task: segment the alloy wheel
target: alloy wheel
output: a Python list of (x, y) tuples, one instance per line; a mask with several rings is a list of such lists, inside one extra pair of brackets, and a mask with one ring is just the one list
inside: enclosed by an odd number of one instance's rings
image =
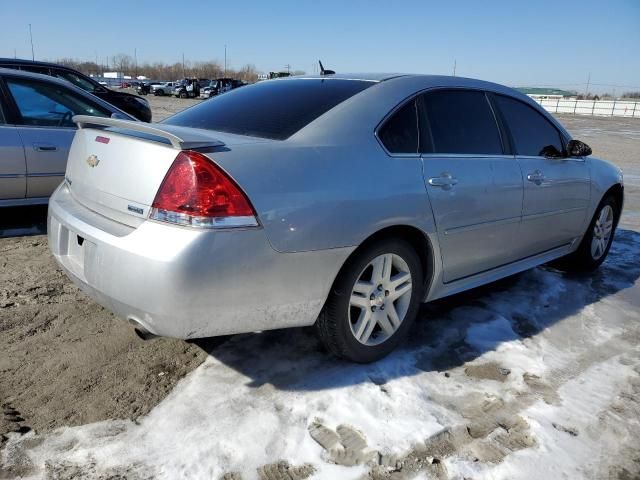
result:
[(600, 212), (593, 228), (593, 232), (591, 244), (591, 254), (593, 259), (596, 260), (600, 259), (604, 254), (609, 243), (613, 229), (614, 215), (613, 208), (609, 205), (605, 205)]
[(365, 267), (358, 277), (352, 289), (349, 304), (349, 321), (351, 332), (358, 342), (367, 346), (379, 345), (389, 339), (400, 327), (407, 313), (411, 299), (412, 291), (412, 278), (408, 265), (399, 255), (388, 253), (376, 257)]

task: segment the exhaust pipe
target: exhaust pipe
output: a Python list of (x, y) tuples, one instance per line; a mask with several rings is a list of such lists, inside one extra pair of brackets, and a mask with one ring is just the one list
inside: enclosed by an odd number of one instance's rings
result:
[(146, 341), (147, 340), (151, 340), (157, 338), (158, 336), (150, 332), (138, 321), (134, 317), (129, 317), (128, 320), (130, 324), (134, 327), (134, 331), (137, 336), (142, 340)]

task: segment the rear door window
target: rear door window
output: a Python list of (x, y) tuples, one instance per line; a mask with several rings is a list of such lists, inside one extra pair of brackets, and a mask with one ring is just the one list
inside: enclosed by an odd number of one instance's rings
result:
[(7, 86), (17, 106), (24, 125), (55, 127), (76, 127), (72, 120), (73, 115), (80, 114), (106, 117), (110, 116), (110, 112), (103, 108), (56, 84), (42, 82), (24, 78), (12, 77), (6, 79)]
[(340, 103), (375, 84), (369, 81), (334, 79), (296, 79), (267, 81), (233, 90), (178, 113), (162, 122), (168, 124), (213, 130), (243, 135), (282, 140), (286, 139)]
[(518, 100), (501, 95), (494, 95), (494, 99), (501, 112), (515, 144), (516, 154), (526, 156), (564, 157), (564, 149), (560, 133), (556, 127), (540, 113), (530, 106)]
[(423, 142), (421, 150), (425, 153), (493, 155), (503, 153), (502, 142), (494, 114), (484, 92), (478, 91), (456, 90), (440, 90), (423, 94), (423, 103), (422, 114), (428, 141)]
[(380, 140), (389, 152), (396, 154), (409, 153), (416, 154), (418, 150), (419, 136), (417, 116), (417, 108), (415, 100), (411, 100), (391, 116), (378, 131), (378, 135)]

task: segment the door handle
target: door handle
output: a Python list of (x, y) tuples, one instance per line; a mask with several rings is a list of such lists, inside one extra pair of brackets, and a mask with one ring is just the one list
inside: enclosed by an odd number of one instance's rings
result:
[(444, 172), (438, 177), (433, 177), (428, 179), (428, 184), (432, 186), (439, 187), (445, 190), (448, 190), (458, 183), (458, 180), (449, 173)]
[(33, 146), (34, 150), (44, 152), (57, 151), (57, 146), (51, 144), (39, 143), (34, 143)]
[(542, 184), (545, 179), (545, 178), (544, 174), (539, 170), (537, 170), (527, 175), (527, 180), (534, 183), (538, 185)]

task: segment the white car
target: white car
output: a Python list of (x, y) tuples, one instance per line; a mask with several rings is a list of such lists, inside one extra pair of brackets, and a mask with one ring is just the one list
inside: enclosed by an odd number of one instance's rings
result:
[(151, 92), (156, 96), (171, 95), (174, 88), (176, 84), (175, 82), (163, 82), (165, 83), (155, 85), (151, 85)]

